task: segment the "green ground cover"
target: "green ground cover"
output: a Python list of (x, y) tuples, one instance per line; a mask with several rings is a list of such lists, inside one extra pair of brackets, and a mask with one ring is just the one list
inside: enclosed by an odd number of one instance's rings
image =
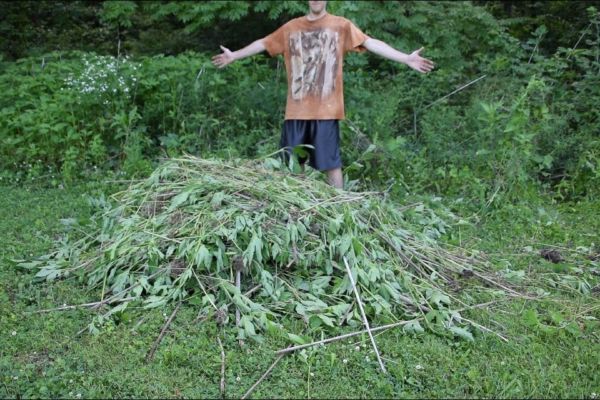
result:
[[(516, 299), (464, 314), (508, 338), (507, 344), (494, 334), (477, 333), (474, 343), (430, 333), (408, 334), (398, 329), (379, 334), (376, 339), (390, 374), (381, 375), (367, 336), (360, 336), (284, 357), (267, 379), (255, 391), (252, 397), (303, 397), (336, 398), (363, 397), (593, 397), (600, 393), (600, 379), (595, 369), (600, 365), (600, 306), (594, 274), (597, 270), (600, 201), (589, 201), (576, 204), (506, 207), (496, 211), (492, 217), (471, 218), (474, 224), (455, 226), (446, 240), (483, 251), (501, 269), (508, 265), (534, 279), (550, 294), (542, 301)], [(282, 338), (268, 335), (264, 344), (247, 343), (240, 349), (234, 328), (219, 329), (214, 321), (195, 322), (197, 313), (192, 305), (183, 305), (152, 361), (145, 363), (145, 358), (173, 307), (149, 311), (133, 308), (104, 328), (99, 336), (77, 333), (87, 326), (93, 314), (87, 310), (32, 313), (36, 310), (97, 300), (99, 295), (73, 279), (52, 283), (33, 283), (33, 273), (16, 268), (13, 259), (25, 259), (49, 252), (65, 230), (60, 219), (75, 218), (85, 223), (91, 212), (85, 196), (116, 190), (112, 184), (50, 189), (4, 186), (0, 190), (0, 397), (167, 397), (219, 397), (221, 358), (216, 337), (220, 336), (226, 353), (226, 397), (241, 397), (275, 359), (274, 351), (290, 344)], [(539, 250), (553, 246), (565, 260), (555, 265), (539, 256)], [(290, 324), (289, 329), (302, 334), (302, 327)], [(589, 294), (575, 291), (578, 286)]]

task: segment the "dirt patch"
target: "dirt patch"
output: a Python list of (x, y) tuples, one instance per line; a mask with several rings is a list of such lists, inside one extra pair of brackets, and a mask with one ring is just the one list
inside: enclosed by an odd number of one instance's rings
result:
[(564, 259), (560, 253), (557, 250), (553, 249), (545, 248), (540, 251), (540, 256), (545, 259), (555, 264), (564, 261)]

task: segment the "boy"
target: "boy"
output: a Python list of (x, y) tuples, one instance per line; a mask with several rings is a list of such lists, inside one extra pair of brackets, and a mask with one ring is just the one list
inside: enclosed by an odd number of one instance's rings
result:
[(409, 54), (405, 54), (394, 49), (382, 41), (368, 37), (346, 18), (331, 15), (326, 12), (326, 1), (309, 1), (309, 14), (292, 20), (264, 38), (257, 40), (240, 50), (233, 52), (220, 45), (223, 53), (213, 57), (213, 64), (220, 69), (236, 60), (257, 54), (265, 50), (272, 56), (284, 54), (288, 85), (288, 92), (284, 125), (280, 145), (289, 153), (296, 145), (309, 144), (315, 148), (309, 151), (311, 167), (326, 172), (329, 184), (339, 188), (343, 187), (342, 167), (339, 144), (339, 120), (344, 119), (342, 67), (344, 54), (349, 51), (361, 51), (368, 50), (385, 58), (405, 64), (419, 72), (424, 73), (430, 72), (434, 66), (431, 61), (420, 56), (422, 48)]

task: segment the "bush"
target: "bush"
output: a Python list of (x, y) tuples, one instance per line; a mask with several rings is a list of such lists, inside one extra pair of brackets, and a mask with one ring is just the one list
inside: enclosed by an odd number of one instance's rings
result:
[(268, 65), (246, 62), (219, 73), (211, 66), (208, 56), (190, 53), (172, 57), (144, 57), (134, 61), (89, 53), (72, 52), (64, 54), (55, 53), (42, 57), (28, 58), (7, 66), (0, 79), (1, 150), (0, 169), (9, 170), (22, 175), (38, 175), (47, 168), (58, 171), (68, 180), (79, 176), (86, 168), (123, 166), (131, 174), (150, 171), (148, 161), (165, 154), (171, 156), (182, 153), (227, 152), (250, 157), (260, 148), (260, 141), (272, 133), (271, 128), (279, 124), (280, 99), (277, 90), (280, 85), (272, 79)]

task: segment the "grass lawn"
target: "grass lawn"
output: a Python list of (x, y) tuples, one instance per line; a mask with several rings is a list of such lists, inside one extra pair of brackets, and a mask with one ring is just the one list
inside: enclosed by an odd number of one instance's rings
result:
[[(447, 240), (485, 251), (501, 269), (509, 265), (542, 282), (549, 294), (544, 301), (512, 300), (463, 314), (508, 338), (508, 343), (493, 334), (478, 332), (473, 343), (433, 333), (409, 334), (395, 328), (375, 337), (389, 373), (382, 375), (366, 335), (286, 356), (252, 394), (253, 398), (337, 398), (378, 397), (437, 398), (460, 397), (600, 397), (600, 301), (597, 290), (583, 296), (568, 288), (599, 271), (598, 260), (591, 260), (588, 253), (598, 254), (600, 223), (600, 201), (576, 204), (502, 210), (478, 225), (456, 228)], [(38, 313), (33, 311), (68, 304), (78, 304), (98, 300), (99, 294), (73, 279), (52, 283), (32, 283), (33, 273), (15, 267), (13, 259), (27, 259), (48, 252), (64, 231), (61, 218), (74, 218), (84, 221), (92, 212), (85, 195), (109, 188), (81, 186), (64, 189), (40, 189), (3, 186), (0, 191), (0, 397), (58, 397), (62, 398), (121, 397), (188, 398), (220, 397), (221, 352), (216, 339), (219, 334), (226, 352), (225, 397), (241, 397), (275, 360), (274, 351), (290, 345), (283, 337), (268, 337), (263, 344), (248, 343), (240, 349), (234, 329), (220, 330), (214, 321), (194, 322), (197, 313), (191, 305), (183, 304), (151, 363), (144, 360), (174, 306), (148, 311), (132, 308), (122, 319), (106, 326), (98, 336), (77, 333), (91, 321), (92, 311), (78, 310)], [(560, 252), (565, 261), (554, 265), (540, 257), (539, 249), (550, 246)], [(302, 326), (289, 322), (300, 335)]]

